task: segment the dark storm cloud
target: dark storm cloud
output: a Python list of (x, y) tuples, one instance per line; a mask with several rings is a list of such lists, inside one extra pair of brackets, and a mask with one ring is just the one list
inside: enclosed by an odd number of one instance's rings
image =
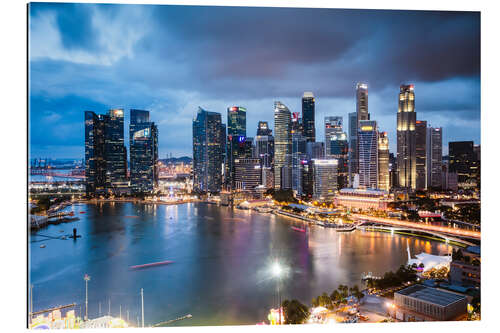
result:
[[(480, 14), (468, 12), (388, 11), (274, 8), (52, 4), (35, 4), (31, 6), (30, 25), (32, 114), (61, 126), (80, 123), (85, 104), (92, 104), (96, 112), (103, 112), (109, 107), (150, 108), (160, 126), (160, 149), (182, 151), (189, 155), (191, 148), (191, 118), (198, 105), (224, 114), (228, 105), (244, 103), (249, 108), (247, 128), (252, 136), (258, 119), (272, 121), (272, 101), (283, 99), (295, 112), (300, 110), (300, 97), (304, 90), (312, 90), (317, 97), (319, 115), (340, 111), (347, 122), (347, 113), (354, 111), (354, 88), (357, 81), (368, 82), (370, 94), (370, 112), (374, 118), (380, 117), (380, 127), (390, 132), (391, 146), (395, 140), (393, 125), (400, 83), (415, 83), (418, 117), (445, 123), (443, 115), (456, 117), (448, 137), (460, 136), (457, 129), (462, 120), (478, 122), (480, 106)], [(31, 142), (60, 144), (57, 135), (48, 130), (45, 136), (35, 131)], [(317, 129), (321, 133), (322, 119), (318, 117)], [(73, 132), (71, 143), (79, 141)], [(473, 138), (479, 140), (478, 130)]]

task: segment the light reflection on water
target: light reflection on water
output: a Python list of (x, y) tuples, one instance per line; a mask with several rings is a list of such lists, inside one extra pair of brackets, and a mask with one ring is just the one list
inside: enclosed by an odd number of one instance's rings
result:
[[(305, 303), (323, 292), (329, 293), (340, 284), (359, 285), (361, 274), (370, 271), (377, 275), (396, 269), (407, 260), (406, 246), (409, 241), (412, 256), (424, 251), (436, 254), (448, 253), (447, 244), (381, 232), (357, 231), (350, 233), (337, 233), (333, 228), (309, 227), (307, 233), (293, 231), (290, 226), (303, 226), (302, 222), (282, 217), (203, 204), (165, 205), (143, 205), (131, 203), (84, 205), (73, 208), (80, 221), (41, 229), (40, 234), (55, 235), (69, 234), (74, 226), (83, 237), (76, 240), (49, 240), (31, 244), (31, 278), (34, 285), (34, 310), (57, 305), (84, 302), (85, 288), (83, 276), (87, 272), (91, 277), (89, 284), (89, 317), (98, 316), (99, 301), (106, 310), (111, 299), (111, 313), (117, 315), (120, 304), (123, 312), (130, 311), (130, 319), (140, 315), (140, 288), (144, 288), (146, 324), (151, 324), (192, 313), (193, 318), (175, 323), (178, 325), (203, 325), (252, 324), (266, 319), (268, 309), (277, 305), (276, 281), (269, 276), (269, 264), (277, 258), (288, 269), (281, 286), (283, 298), (295, 298)], [(129, 266), (172, 259), (174, 264), (135, 271), (129, 270)], [(31, 239), (36, 240), (41, 237), (33, 235)], [(43, 249), (38, 247), (43, 243), (47, 246)]]

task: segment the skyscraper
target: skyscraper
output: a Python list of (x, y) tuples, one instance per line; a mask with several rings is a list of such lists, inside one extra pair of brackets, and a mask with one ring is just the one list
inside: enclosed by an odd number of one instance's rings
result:
[(438, 128), (428, 127), (427, 130), (427, 161), (427, 188), (442, 188), (442, 128)]
[(307, 159), (324, 159), (325, 157), (325, 152), (324, 143), (322, 142), (307, 142), (306, 145), (306, 153)]
[(306, 158), (306, 139), (300, 131), (292, 132), (292, 189), (300, 195), (302, 192), (301, 161)]
[(353, 187), (354, 175), (358, 173), (358, 129), (357, 112), (353, 112), (348, 114), (349, 138), (349, 186)]
[(193, 122), (193, 169), (194, 179), (193, 186), (195, 190), (203, 192), (218, 192), (221, 190), (222, 178), (222, 153), (221, 130), (222, 132), (221, 114), (204, 110), (200, 106), (198, 112)]
[(91, 111), (85, 111), (85, 158), (86, 196), (93, 196), (97, 194), (104, 193), (106, 182), (106, 164), (104, 146), (104, 142), (105, 138), (104, 133), (104, 121), (102, 115), (98, 115)]
[(128, 186), (126, 177), (127, 164), (126, 149), (124, 143), (124, 113), (123, 109), (115, 109), (109, 110), (108, 114), (103, 116), (104, 120), (106, 168), (106, 187), (114, 193), (116, 193), (121, 190), (126, 191)]
[(378, 139), (379, 141), (377, 125), (376, 121), (366, 120), (361, 120), (359, 124), (358, 137), (359, 161), (359, 183), (360, 187), (375, 189), (377, 188), (378, 178)]
[(158, 142), (157, 127), (154, 122), (150, 122), (149, 117), (149, 111), (130, 109), (130, 116), (129, 137), (130, 157), (130, 182), (132, 193), (152, 193), (158, 184)]
[(266, 168), (271, 168), (273, 164), (274, 150), (274, 138), (272, 135), (272, 130), (268, 126), (268, 122), (259, 121), (257, 132), (255, 139), (255, 156), (261, 159), (262, 166)]
[(331, 155), (330, 153), (329, 158), (337, 159), (338, 163), (337, 169), (338, 175), (338, 188), (341, 189), (349, 186), (348, 171), (348, 159), (349, 147), (346, 133), (342, 132), (342, 133), (332, 135), (329, 142)]
[(477, 184), (477, 164), (476, 155), (474, 152), (474, 146), (473, 141), (460, 141), (456, 142), (449, 142), (449, 173), (457, 173), (458, 179), (458, 187), (465, 188), (475, 187)]
[(319, 200), (323, 201), (332, 200), (334, 196), (337, 189), (337, 165), (338, 161), (335, 159), (314, 159), (313, 162), (313, 172), (314, 176), (313, 191), (313, 197), (315, 200)]
[[(291, 114), (289, 110), (285, 105), (278, 101), (274, 102), (274, 117), (275, 127), (274, 125), (275, 137), (274, 170), (274, 175), (275, 179), (274, 184), (275, 189), (281, 189), (282, 187), (281, 179), (282, 169), (287, 162), (291, 162), (290, 153), (291, 155)], [(291, 172), (291, 166), (288, 167)]]
[(380, 132), (378, 142), (378, 189), (389, 191), (390, 187), (389, 170), (389, 142), (387, 132)]
[(416, 134), (415, 132), (416, 120), (414, 86), (412, 83), (411, 85), (401, 85), (400, 87), (398, 113), (397, 114), (397, 170), (399, 178), (399, 186), (405, 188), (414, 190), (416, 187)]
[(314, 182), (313, 173), (313, 160), (301, 160), (301, 178), (302, 176), (301, 185), (301, 193), (299, 194), (303, 199), (308, 200), (312, 199), (313, 193)]
[(267, 136), (272, 135), (272, 130), (270, 129), (267, 121), (259, 121), (258, 123), (257, 134), (255, 135), (260, 136)]
[(247, 191), (256, 189), (254, 188), (260, 185), (262, 178), (261, 163), (259, 158), (236, 158), (235, 161), (235, 190), (245, 190)]
[(330, 158), (332, 154), (331, 149), (330, 141), (333, 136), (335, 137), (343, 132), (343, 118), (340, 116), (327, 116), (324, 118), (325, 134), (325, 154), (326, 158)]
[(304, 92), (302, 99), (302, 118), (304, 135), (306, 138), (307, 142), (315, 142), (316, 135), (315, 128), (315, 100), (314, 96), (312, 92)]
[(245, 149), (246, 135), (246, 108), (237, 106), (227, 107), (227, 137), (226, 160), (225, 164), (226, 168), (225, 172), (226, 176), (225, 182), (228, 189), (234, 188), (234, 160), (238, 158), (250, 158)]
[(416, 190), (423, 190), (427, 189), (427, 161), (426, 163), (427, 155), (426, 151), (427, 147), (426, 139), (427, 141), (427, 121), (423, 121), (417, 120), (415, 124), (415, 134), (416, 146), (415, 150), (416, 170)]
[(357, 83), (356, 88), (356, 111), (358, 123), (363, 120), (370, 120), (370, 116), (368, 110), (368, 88), (367, 84), (363, 83)]

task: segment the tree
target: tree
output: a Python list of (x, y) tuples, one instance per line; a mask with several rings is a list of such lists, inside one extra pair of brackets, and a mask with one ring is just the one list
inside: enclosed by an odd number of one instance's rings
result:
[(306, 321), (310, 314), (308, 307), (295, 299), (290, 301), (285, 299), (282, 303), (284, 318), (286, 324), (301, 324)]
[(283, 190), (282, 189), (275, 191), (272, 195), (273, 199), (279, 202), (291, 202), (296, 203), (299, 201), (294, 197), (293, 192), (291, 189), (287, 189)]

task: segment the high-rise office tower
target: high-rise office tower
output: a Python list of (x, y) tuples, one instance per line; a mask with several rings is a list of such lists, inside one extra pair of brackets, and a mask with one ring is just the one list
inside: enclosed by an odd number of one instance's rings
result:
[(270, 168), (273, 166), (274, 148), (274, 138), (272, 135), (272, 130), (268, 126), (267, 122), (260, 121), (258, 127), (257, 131), (257, 135), (255, 138), (255, 157), (261, 158), (262, 166), (266, 168)]
[(246, 108), (237, 106), (227, 107), (227, 138), (226, 142), (227, 146), (226, 150), (225, 171), (226, 178), (225, 183), (227, 189), (233, 189), (235, 184), (234, 181), (234, 160), (238, 158), (249, 158), (253, 156), (247, 156), (245, 148), (246, 146), (245, 142), (247, 141), (246, 136)]
[(380, 132), (378, 140), (378, 189), (389, 191), (390, 187), (389, 170), (389, 142), (387, 132)]
[(313, 199), (318, 200), (325, 201), (332, 200), (334, 196), (337, 189), (337, 165), (338, 161), (335, 159), (314, 159), (313, 162)]
[(306, 153), (307, 159), (323, 159), (325, 158), (325, 154), (324, 143), (322, 142), (307, 142), (306, 145)]
[(302, 99), (302, 119), (304, 135), (306, 138), (307, 142), (315, 142), (316, 135), (315, 128), (315, 98), (312, 92), (304, 92)]
[(302, 176), (301, 185), (301, 193), (299, 194), (303, 199), (308, 200), (312, 199), (313, 193), (314, 184), (313, 171), (313, 160), (301, 160), (301, 178)]
[(150, 122), (149, 115), (149, 111), (130, 109), (130, 116), (129, 137), (130, 157), (130, 182), (132, 193), (152, 193), (158, 184), (158, 136), (157, 127), (154, 122)]
[(397, 160), (394, 154), (395, 153), (389, 153), (389, 163), (390, 183), (390, 188), (394, 188), (398, 187), (398, 181), (399, 179), (397, 171)]
[(104, 132), (104, 120), (102, 115), (98, 115), (91, 111), (85, 111), (85, 172), (86, 196), (92, 196), (99, 194), (104, 193), (106, 182), (106, 164), (104, 146), (105, 137)]
[(415, 190), (416, 186), (416, 120), (415, 103), (414, 85), (400, 85), (399, 101), (397, 117), (397, 169), (399, 180), (398, 182), (400, 187)]
[(474, 152), (474, 146), (473, 141), (461, 141), (457, 142), (449, 142), (449, 173), (457, 173), (458, 181), (458, 186), (462, 188), (469, 188), (477, 186), (477, 164), (476, 156)]
[(348, 114), (349, 138), (349, 186), (353, 188), (353, 183), (354, 177), (358, 172), (358, 129), (357, 112), (353, 112)]
[(299, 133), (303, 135), (304, 135), (304, 129), (302, 119), (300, 116), (301, 115), (297, 112), (293, 112), (291, 116), (291, 133)]
[[(291, 160), (290, 156), (291, 152), (291, 114), (289, 110), (285, 105), (278, 101), (274, 102), (274, 122), (275, 142), (274, 149), (275, 147), (274, 160), (274, 179), (275, 177), (274, 185), (275, 189), (281, 189), (282, 185), (281, 180), (282, 170), (281, 170), (286, 163)], [(291, 170), (291, 166), (288, 166)]]
[(363, 120), (370, 120), (370, 116), (368, 110), (368, 88), (367, 84), (363, 83), (357, 83), (356, 88), (356, 110), (358, 123)]
[(194, 177), (193, 186), (195, 190), (203, 192), (220, 192), (222, 183), (222, 151), (223, 149), (221, 140), (222, 134), (222, 129), (221, 114), (204, 110), (200, 107), (195, 119), (193, 121), (193, 171)]
[(427, 130), (427, 157), (426, 161), (427, 165), (427, 188), (433, 188), (438, 189), (442, 188), (442, 128), (438, 128), (429, 127)]
[(122, 190), (126, 190), (128, 186), (126, 173), (127, 167), (126, 149), (124, 143), (124, 113), (123, 109), (113, 109), (106, 115), (104, 115), (105, 137), (106, 173), (106, 187), (115, 192)]
[(358, 137), (359, 163), (359, 183), (360, 187), (367, 188), (376, 189), (378, 181), (378, 130), (376, 121), (366, 120), (361, 120), (359, 124)]
[(301, 168), (301, 162), (306, 156), (306, 139), (300, 131), (294, 132), (292, 134), (292, 188), (299, 196), (302, 192), (302, 185)]
[(346, 133), (342, 132), (342, 133), (332, 135), (329, 142), (330, 148), (330, 154), (329, 158), (337, 159), (338, 163), (337, 169), (338, 173), (338, 188), (341, 189), (349, 186), (348, 171), (348, 161), (349, 147)]
[(254, 190), (257, 185), (258, 187), (261, 183), (262, 177), (261, 163), (259, 158), (236, 158), (235, 161), (235, 190)]
[(427, 189), (427, 151), (427, 121), (417, 120), (415, 124), (415, 134), (416, 146), (415, 150), (416, 172), (416, 190), (423, 190)]
[(331, 150), (330, 139), (334, 136), (340, 135), (343, 131), (343, 118), (340, 116), (327, 116), (324, 118), (325, 134), (325, 154), (326, 158), (330, 158), (332, 154)]

